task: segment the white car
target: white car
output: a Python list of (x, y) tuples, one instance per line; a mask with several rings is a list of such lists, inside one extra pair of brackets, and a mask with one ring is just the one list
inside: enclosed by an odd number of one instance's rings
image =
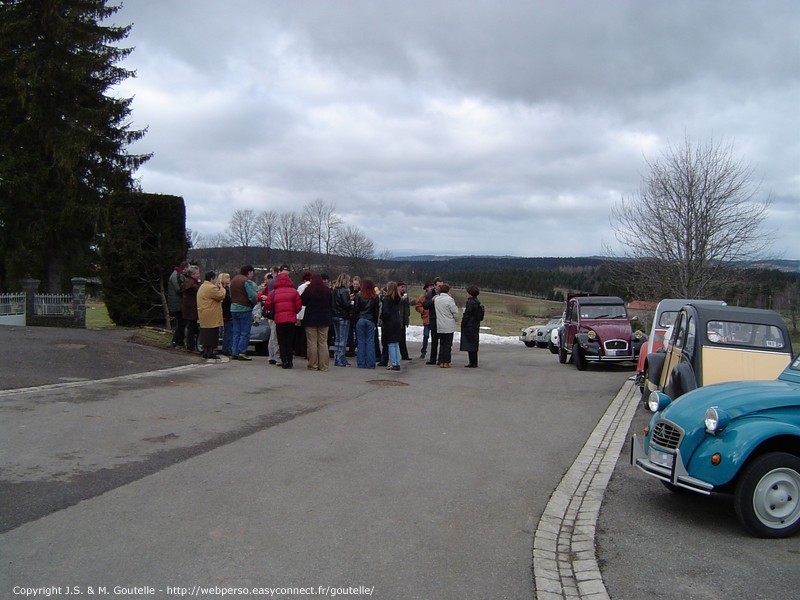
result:
[[(555, 327), (550, 334), (550, 339), (548, 342), (548, 347), (551, 353), (556, 354), (558, 353), (559, 335), (559, 327)], [(563, 319), (560, 319), (560, 322), (563, 322)]]
[(520, 340), (524, 342), (527, 347), (536, 347), (544, 348), (549, 346), (550, 335), (553, 329), (558, 328), (561, 323), (561, 318), (553, 318), (544, 325), (536, 325), (530, 326), (521, 330)]

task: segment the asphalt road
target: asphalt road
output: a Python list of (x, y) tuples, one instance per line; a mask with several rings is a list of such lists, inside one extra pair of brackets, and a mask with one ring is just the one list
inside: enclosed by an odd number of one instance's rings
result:
[[(228, 587), (368, 586), (378, 598), (533, 598), (532, 534), (551, 493), (630, 372), (616, 367), (583, 373), (559, 364), (552, 354), (519, 346), (483, 346), (480, 369), (464, 369), (465, 357), (457, 351), (451, 370), (440, 369), (416, 360), (404, 363), (402, 372), (333, 368), (327, 373), (307, 371), (300, 360), (292, 371), (269, 366), (265, 360), (183, 368), (186, 355), (161, 350), (160, 368), (179, 367), (154, 376), (111, 379), (111, 367), (103, 368), (101, 384), (75, 381), (56, 362), (91, 350), (73, 339), (67, 352), (52, 351), (46, 361), (60, 383), (25, 392), (0, 393), (0, 513), (2, 528), (0, 590), (55, 585), (112, 590), (116, 586), (153, 585), (157, 597), (169, 597), (167, 587), (219, 586)], [(147, 348), (115, 346), (113, 353), (141, 356)], [(95, 340), (91, 351), (104, 353), (101, 340)]]
[[(480, 370), (460, 369), (460, 352), (450, 370), (405, 361), (401, 373), (334, 368), (326, 373), (278, 369), (259, 356), (251, 363), (201, 364), (196, 356), (129, 344), (126, 333), (0, 328), (0, 342), (8, 350), (0, 367), (0, 597), (14, 597), (15, 586), (61, 591), (108, 592), (108, 598), (167, 598), (194, 591), (194, 597), (219, 597), (222, 589), (240, 587), (327, 587), (351, 598), (368, 588), (376, 598), (534, 598), (531, 558), (532, 536), (546, 503), (631, 370), (592, 367), (582, 374), (544, 350), (513, 346), (483, 346)], [(800, 539), (758, 540), (742, 532), (727, 497), (677, 496), (629, 466), (626, 443), (607, 489), (597, 525), (596, 553), (609, 597), (617, 599), (658, 598), (677, 599), (794, 597), (800, 583)], [(641, 430), (649, 414), (640, 406), (630, 430)], [(216, 594), (201, 594), (195, 586), (216, 586)]]

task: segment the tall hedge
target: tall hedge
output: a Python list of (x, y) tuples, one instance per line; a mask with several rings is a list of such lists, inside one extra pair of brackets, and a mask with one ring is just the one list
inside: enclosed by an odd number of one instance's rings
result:
[(184, 199), (178, 196), (138, 193), (120, 193), (112, 196), (107, 208), (104, 232), (101, 244), (102, 276), (104, 299), (111, 319), (118, 325), (140, 325), (155, 322), (164, 323), (166, 311), (165, 300), (167, 279), (176, 265), (185, 258), (187, 249)]

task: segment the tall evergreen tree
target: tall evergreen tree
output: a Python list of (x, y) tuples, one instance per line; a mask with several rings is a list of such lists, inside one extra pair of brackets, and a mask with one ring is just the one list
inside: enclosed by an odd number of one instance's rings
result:
[(120, 6), (109, 6), (107, 0), (0, 0), (0, 256), (0, 286), (8, 287), (27, 274), (46, 280), (49, 291), (58, 291), (71, 276), (88, 274), (94, 253), (108, 196), (113, 193), (135, 189), (134, 171), (151, 156), (129, 154), (125, 148), (142, 137), (146, 131), (130, 129), (131, 100), (108, 96), (109, 89), (135, 74), (116, 65), (133, 50), (114, 46), (128, 35), (130, 27), (100, 26), (100, 22), (117, 12)]

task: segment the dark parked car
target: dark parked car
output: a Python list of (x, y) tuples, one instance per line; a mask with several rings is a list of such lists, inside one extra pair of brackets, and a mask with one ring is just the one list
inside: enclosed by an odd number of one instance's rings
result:
[[(262, 307), (260, 303), (253, 308), (253, 319), (250, 333), (249, 344), (253, 347), (256, 354), (263, 356), (267, 355), (267, 347), (270, 337), (270, 328), (268, 320), (262, 316)], [(220, 328), (220, 336), (219, 341), (220, 347), (222, 346), (223, 332), (223, 328)]]
[(559, 331), (559, 362), (565, 363), (571, 360), (579, 370), (585, 370), (589, 362), (615, 362), (636, 361), (642, 343), (648, 338), (640, 331), (632, 332), (631, 324), (623, 301), (620, 297), (604, 296), (577, 296), (569, 299), (564, 318), (564, 322)]

